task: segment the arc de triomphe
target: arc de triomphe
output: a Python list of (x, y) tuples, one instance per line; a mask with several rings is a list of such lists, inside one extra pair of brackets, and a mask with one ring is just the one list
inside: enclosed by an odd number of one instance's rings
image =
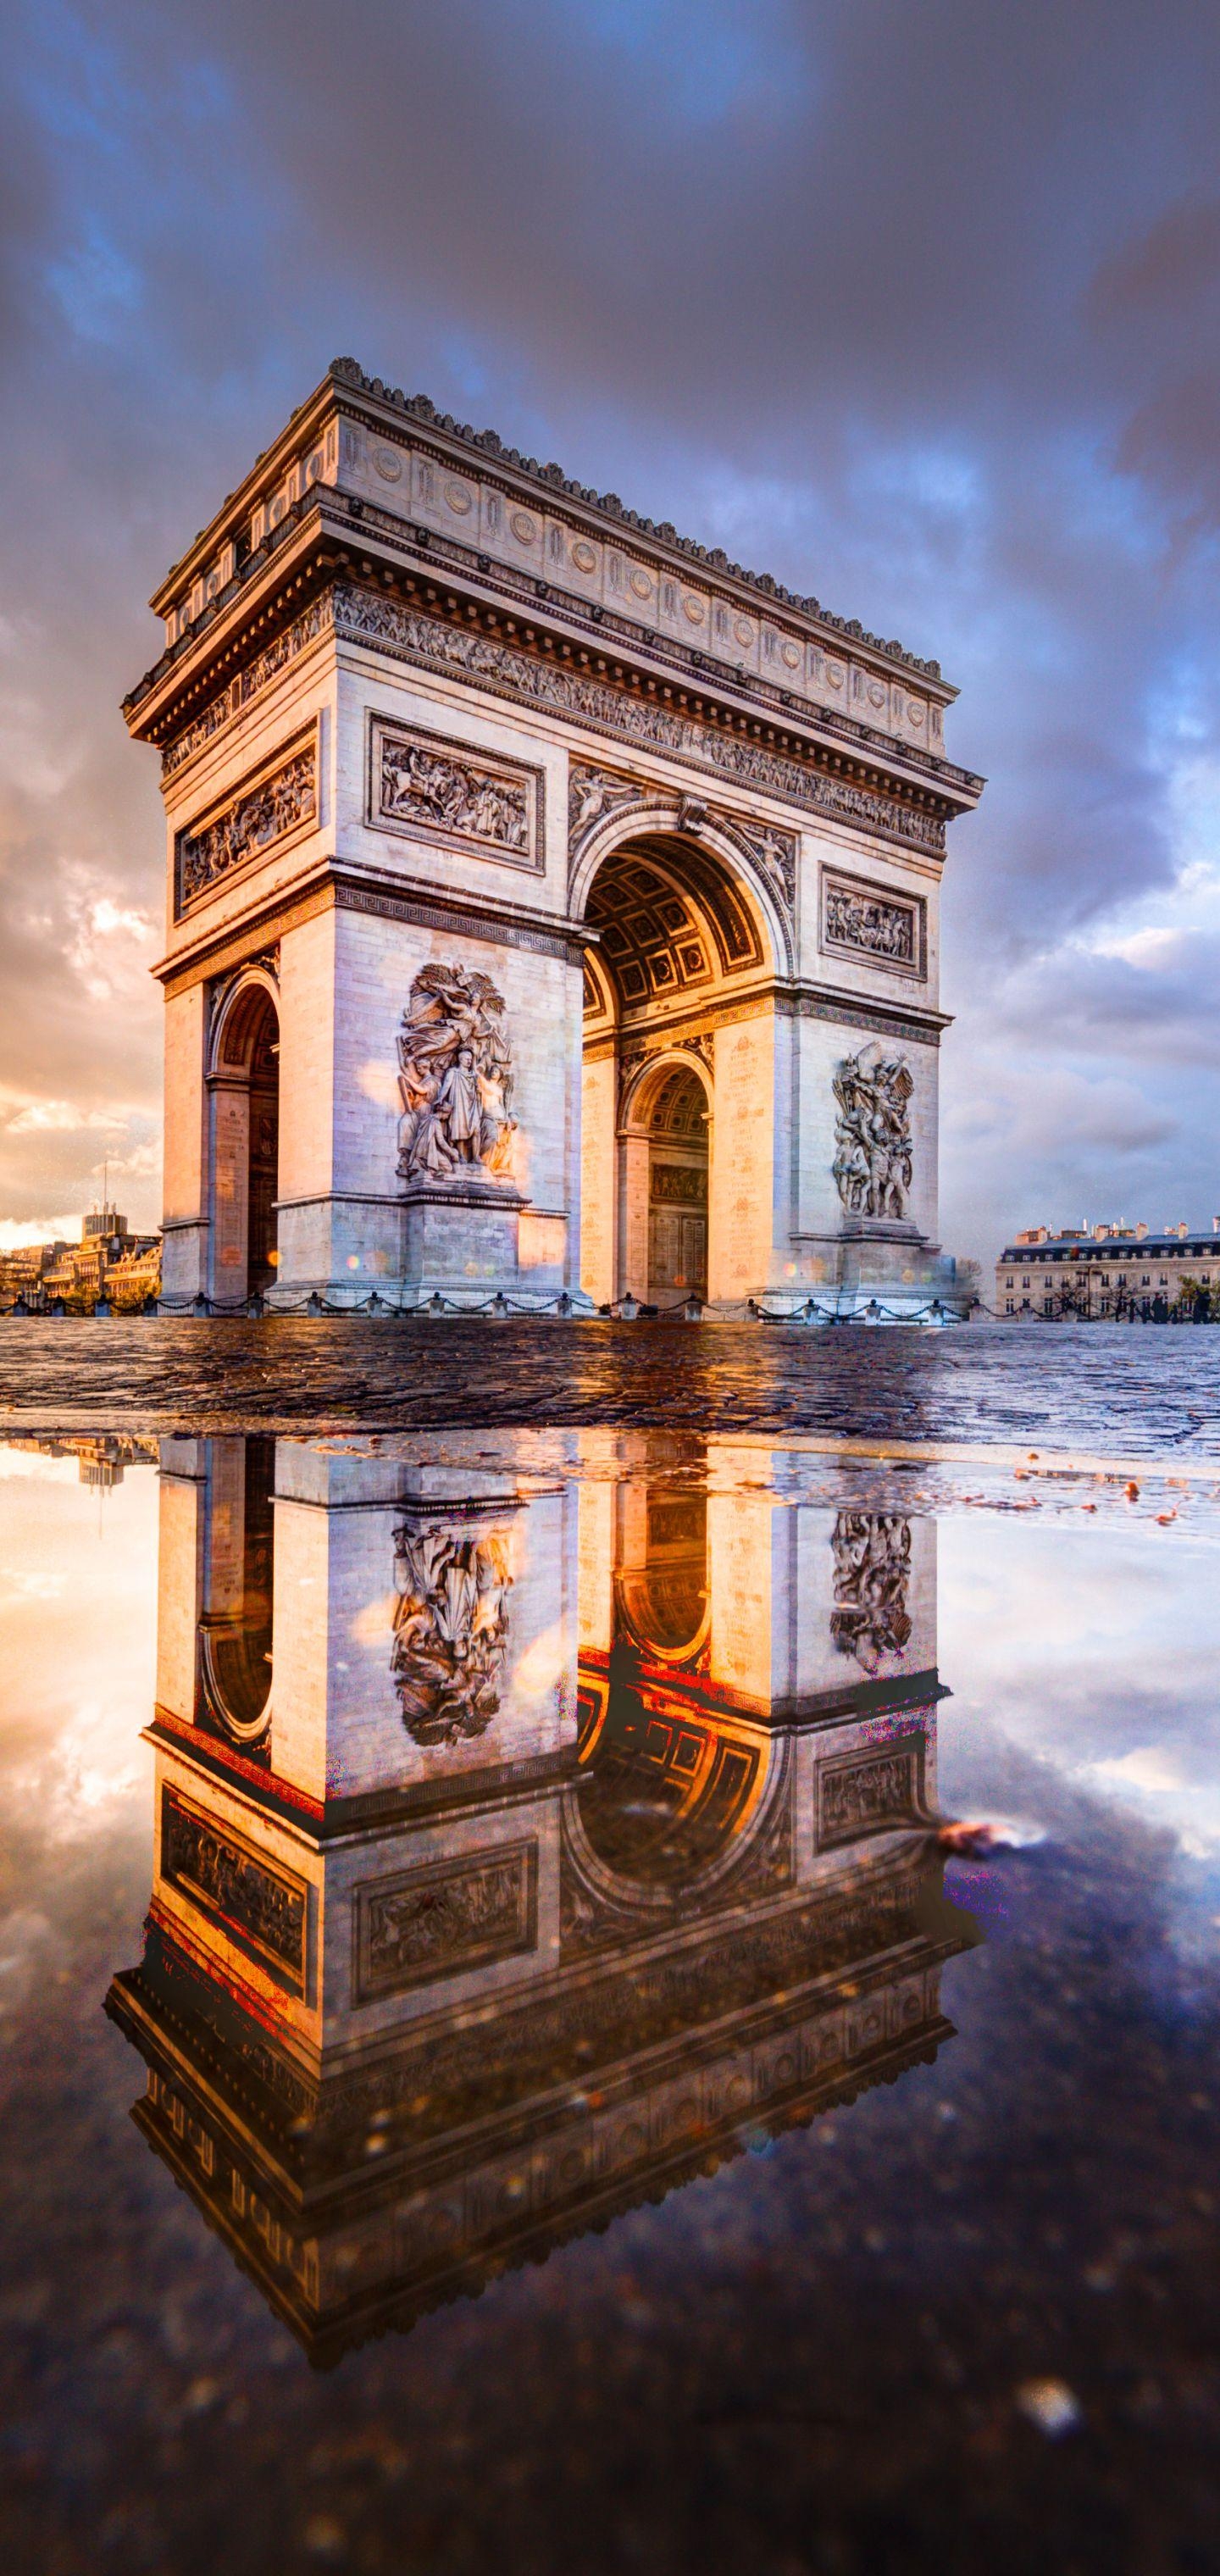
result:
[(164, 1291), (170, 1303), (302, 1302), (488, 1302), (708, 1300), (919, 1309), (953, 1287), (937, 1234), (938, 903), (947, 821), (976, 804), (983, 782), (945, 758), (942, 727), (953, 692), (929, 664), (513, 451), (338, 360), (156, 592), (166, 650), (124, 704), (132, 735), (160, 750), (169, 837)]

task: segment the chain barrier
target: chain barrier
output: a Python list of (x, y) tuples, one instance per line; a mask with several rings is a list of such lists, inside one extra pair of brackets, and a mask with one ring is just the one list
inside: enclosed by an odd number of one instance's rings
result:
[(710, 1301), (691, 1296), (664, 1307), (630, 1296), (600, 1306), (592, 1312), (563, 1291), (550, 1300), (518, 1301), (498, 1292), (484, 1300), (447, 1298), (439, 1291), (414, 1304), (390, 1301), (375, 1291), (364, 1301), (338, 1304), (313, 1291), (305, 1298), (269, 1305), (259, 1293), (242, 1300), (219, 1300), (200, 1293), (192, 1297), (148, 1299), (139, 1307), (115, 1309), (103, 1299), (90, 1310), (69, 1310), (62, 1299), (33, 1305), (22, 1297), (1, 1311), (6, 1318), (56, 1319), (78, 1311), (87, 1319), (158, 1316), (179, 1320), (266, 1320), (304, 1315), (319, 1318), (380, 1317), (389, 1320), (433, 1320), (470, 1315), (587, 1321), (682, 1320), (687, 1323), (751, 1321), (769, 1325), (828, 1326), (910, 1325), (937, 1328), (968, 1321), (969, 1311), (979, 1311), (979, 1300), (966, 1314), (936, 1298), (917, 1307), (892, 1308), (873, 1298), (864, 1306), (844, 1310), (809, 1297), (798, 1307), (773, 1308), (756, 1299)]

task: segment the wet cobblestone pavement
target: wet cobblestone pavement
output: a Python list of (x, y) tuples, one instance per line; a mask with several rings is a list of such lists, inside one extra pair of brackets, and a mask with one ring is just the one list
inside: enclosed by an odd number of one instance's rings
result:
[(659, 1426), (938, 1443), (1041, 1446), (1084, 1455), (1220, 1457), (1220, 1333), (1211, 1329), (973, 1325), (949, 1330), (489, 1322), (446, 1319), (437, 1323), (312, 1319), (263, 1322), (0, 1320), (0, 1431), (173, 1430), (434, 1427), (449, 1423)]
[[(1220, 2530), (1220, 1479), (1207, 1332), (796, 1336), (494, 1328), (54, 1326), (0, 1342), (10, 1414), (0, 1464), (0, 2564), (37, 2576), (492, 2576), (688, 2576), (1207, 2576)], [(261, 1384), (269, 1417), (224, 1429)], [(290, 1410), (276, 1351), (300, 1356)]]

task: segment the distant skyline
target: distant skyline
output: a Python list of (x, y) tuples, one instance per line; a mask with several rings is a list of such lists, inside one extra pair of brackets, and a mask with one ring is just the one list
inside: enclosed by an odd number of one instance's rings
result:
[(1220, 501), (1220, 17), (1194, 0), (1025, 0), (1020, 10), (941, 0), (491, 0), (361, 0), (355, 9), (214, 0), (18, 0), (5, 17), (7, 86), (0, 107), (0, 387), (6, 496), (0, 535), (0, 1244), (75, 1232), (104, 1185), (137, 1228), (159, 1221), (161, 995), (147, 973), (162, 943), (164, 839), (154, 759), (128, 743), (118, 702), (160, 650), (147, 594), (338, 353), (564, 469), (940, 663), (962, 695), (946, 726), (949, 755), (990, 779), (979, 815), (953, 827), (945, 881), (942, 1232), (946, 1248), (988, 1264), (1017, 1227), (1109, 1219), (1207, 1226), (1220, 1207), (1220, 674), (1215, 613)]

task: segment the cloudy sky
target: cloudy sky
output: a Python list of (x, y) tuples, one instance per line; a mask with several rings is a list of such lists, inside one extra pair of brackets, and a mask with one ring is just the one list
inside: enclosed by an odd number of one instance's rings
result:
[(159, 946), (163, 851), (154, 757), (127, 743), (117, 703), (157, 650), (148, 591), (338, 353), (566, 469), (928, 655), (961, 687), (948, 747), (991, 781), (979, 815), (955, 827), (947, 876), (943, 1238), (987, 1259), (1013, 1224), (1104, 1216), (1206, 1222), (1220, 1206), (1220, 859), (1216, 589), (1220, 471), (1220, 12), (1205, 0), (533, 0), (28, 0), (7, 0), (0, 154), (3, 511), (0, 515), (0, 1239), (69, 1229), (109, 1175), (134, 1223), (159, 1216), (159, 996), (146, 971)]

